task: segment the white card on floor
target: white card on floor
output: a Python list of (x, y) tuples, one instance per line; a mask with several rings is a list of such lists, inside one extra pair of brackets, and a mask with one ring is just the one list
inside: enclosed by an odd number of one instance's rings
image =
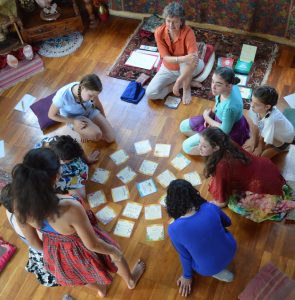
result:
[(169, 144), (156, 144), (154, 154), (154, 156), (161, 157), (169, 157), (171, 148), (171, 145)]
[(163, 195), (162, 195), (159, 201), (159, 204), (163, 206), (165, 209), (166, 207), (166, 199), (167, 195), (165, 194)]
[(119, 219), (116, 225), (114, 232), (114, 234), (119, 236), (128, 238), (131, 236), (133, 228), (135, 223), (132, 221), (121, 219)]
[(3, 158), (5, 155), (5, 153), (4, 140), (0, 140), (0, 158)]
[(14, 109), (22, 112), (26, 112), (36, 99), (37, 98), (29, 94), (25, 94), (17, 104)]
[(151, 151), (152, 149), (151, 145), (150, 144), (149, 140), (145, 140), (141, 141), (134, 143), (135, 148), (136, 152), (138, 155), (145, 154)]
[(153, 175), (158, 165), (158, 163), (148, 160), (144, 160), (141, 165), (139, 169), (139, 173), (140, 172), (143, 174), (151, 176)]
[(170, 108), (175, 109), (178, 107), (181, 101), (182, 100), (178, 97), (173, 96), (169, 96), (166, 98), (166, 102), (165, 100), (164, 105)]
[(127, 166), (119, 172), (116, 176), (125, 184), (126, 184), (131, 181), (135, 178), (137, 174), (128, 166)]
[(150, 220), (161, 219), (162, 218), (161, 205), (157, 204), (153, 204), (145, 206), (145, 218), (146, 220)]
[(181, 153), (178, 153), (175, 158), (171, 161), (171, 163), (176, 169), (181, 171), (182, 170), (186, 167), (192, 162)]
[(91, 178), (91, 181), (96, 182), (102, 184), (106, 183), (106, 182), (108, 179), (110, 175), (110, 171), (100, 168), (97, 168), (94, 173)]
[(285, 101), (288, 103), (291, 108), (295, 108), (295, 93), (293, 94), (289, 94), (291, 95), (284, 96)]
[(201, 179), (199, 175), (196, 171), (188, 173), (187, 173), (183, 175), (184, 179), (190, 182), (193, 186), (200, 185), (201, 183)]
[(111, 222), (117, 215), (115, 211), (110, 207), (109, 206), (105, 206), (105, 207), (96, 213), (96, 216), (99, 221), (105, 225)]
[(152, 178), (147, 180), (143, 181), (139, 183), (137, 183), (137, 188), (139, 193), (141, 197), (144, 197), (153, 193), (157, 192), (157, 188)]
[(176, 179), (175, 175), (170, 171), (169, 170), (165, 170), (165, 171), (161, 173), (161, 174), (157, 176), (157, 179), (161, 185), (165, 188), (167, 188), (169, 186), (170, 182)]
[(142, 205), (138, 203), (134, 202), (128, 202), (123, 211), (122, 216), (123, 216), (134, 219), (138, 219), (142, 209)]
[(119, 150), (111, 154), (110, 157), (116, 165), (119, 165), (123, 163), (128, 160), (129, 157), (123, 149)]
[(149, 241), (157, 241), (164, 240), (164, 228), (162, 224), (155, 224), (146, 227), (146, 234), (147, 232), (146, 239)]
[(104, 203), (106, 203), (106, 199), (105, 194), (102, 190), (101, 190), (91, 193), (88, 194), (87, 197), (90, 207), (93, 208), (98, 206)]
[(121, 187), (114, 188), (111, 190), (112, 196), (114, 202), (118, 202), (126, 200), (129, 198), (129, 191), (127, 187), (125, 186), (119, 186)]

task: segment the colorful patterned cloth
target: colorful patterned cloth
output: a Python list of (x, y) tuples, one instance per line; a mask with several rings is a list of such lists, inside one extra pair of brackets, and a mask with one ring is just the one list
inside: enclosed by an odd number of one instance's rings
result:
[(288, 210), (295, 208), (295, 199), (292, 199), (292, 190), (289, 186), (285, 185), (283, 187), (283, 196), (272, 195), (266, 194), (258, 194), (247, 192), (242, 196), (232, 195), (229, 199), (228, 207), (235, 212), (255, 222), (261, 222), (266, 220), (281, 221), (285, 216)]

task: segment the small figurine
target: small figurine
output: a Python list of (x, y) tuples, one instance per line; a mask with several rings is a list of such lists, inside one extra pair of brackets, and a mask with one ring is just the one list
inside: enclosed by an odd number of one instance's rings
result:
[(52, 0), (35, 0), (37, 3), (42, 9), (41, 13), (40, 14), (41, 19), (48, 21), (56, 20), (60, 15), (59, 11), (58, 13), (57, 5), (56, 3), (52, 3)]

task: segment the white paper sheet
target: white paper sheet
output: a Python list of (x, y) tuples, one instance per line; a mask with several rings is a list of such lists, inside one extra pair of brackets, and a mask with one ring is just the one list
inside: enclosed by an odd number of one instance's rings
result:
[(201, 179), (199, 175), (196, 171), (188, 173), (187, 173), (183, 175), (184, 179), (190, 182), (193, 186), (200, 185), (201, 183)]
[(167, 188), (169, 186), (170, 182), (176, 179), (175, 175), (170, 171), (169, 170), (165, 170), (165, 171), (161, 173), (161, 174), (157, 176), (157, 179), (161, 185), (165, 188)]
[(138, 203), (134, 202), (128, 202), (123, 211), (122, 216), (123, 216), (134, 219), (138, 219), (142, 209), (142, 205)]
[(185, 157), (182, 153), (178, 153), (175, 158), (171, 161), (171, 163), (176, 169), (181, 171), (182, 170), (188, 166), (191, 162), (188, 158)]
[(291, 108), (295, 108), (295, 93), (293, 94), (289, 94), (291, 95), (284, 96), (284, 98)]
[(146, 175), (153, 176), (154, 173), (158, 165), (158, 163), (148, 160), (144, 160), (141, 165), (139, 169), (139, 173), (140, 171), (141, 173)]
[(157, 241), (164, 240), (164, 228), (162, 224), (155, 224), (146, 227), (146, 234), (147, 232), (146, 239), (149, 241)]
[(153, 204), (145, 206), (145, 218), (146, 220), (150, 220), (161, 219), (162, 218), (161, 205), (157, 204)]
[(114, 202), (118, 202), (123, 201), (129, 198), (129, 191), (127, 187), (125, 186), (119, 186), (121, 187), (114, 188), (111, 190), (112, 196)]
[(119, 150), (111, 154), (110, 157), (116, 165), (119, 165), (127, 161), (129, 157), (123, 149), (122, 149), (120, 150)]
[(126, 184), (131, 181), (135, 178), (137, 174), (128, 166), (127, 166), (119, 172), (116, 176), (125, 184)]
[(157, 188), (153, 180), (154, 179), (150, 179), (137, 183), (137, 188), (139, 193), (141, 197), (144, 197), (153, 193), (157, 192)]
[(117, 215), (115, 211), (110, 207), (109, 206), (105, 206), (105, 207), (96, 213), (96, 216), (99, 221), (105, 225), (111, 222)]
[(119, 236), (128, 238), (131, 236), (133, 229), (135, 223), (131, 221), (122, 219), (119, 219), (116, 225), (114, 232), (114, 234)]
[(159, 157), (169, 157), (171, 148), (171, 144), (157, 144), (155, 145), (154, 156)]
[(125, 63), (125, 65), (136, 67), (144, 69), (151, 70), (154, 66), (158, 58), (158, 55), (154, 55), (153, 53), (148, 54), (140, 52), (141, 51), (133, 51)]
[(106, 200), (105, 193), (101, 190), (91, 193), (88, 194), (87, 197), (90, 207), (93, 208), (98, 206), (106, 202)]
[(141, 141), (134, 143), (135, 148), (136, 152), (138, 155), (145, 154), (151, 151), (152, 150), (149, 140), (145, 140)]
[(173, 96), (169, 96), (166, 98), (166, 102), (165, 100), (164, 105), (170, 108), (175, 109), (178, 107), (181, 101), (182, 100), (178, 97)]
[(25, 94), (17, 104), (14, 109), (23, 112), (27, 112), (27, 111), (32, 104), (33, 104), (36, 99), (37, 98), (29, 94)]
[(96, 182), (101, 184), (105, 184), (107, 181), (110, 175), (110, 171), (100, 168), (97, 168), (91, 178), (91, 181)]

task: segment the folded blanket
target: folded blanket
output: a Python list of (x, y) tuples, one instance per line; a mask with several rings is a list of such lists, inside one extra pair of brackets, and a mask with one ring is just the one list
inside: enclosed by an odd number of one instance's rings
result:
[(126, 88), (121, 97), (121, 100), (135, 104), (136, 104), (141, 100), (145, 93), (145, 89), (142, 87), (141, 83), (135, 81), (131, 81)]

